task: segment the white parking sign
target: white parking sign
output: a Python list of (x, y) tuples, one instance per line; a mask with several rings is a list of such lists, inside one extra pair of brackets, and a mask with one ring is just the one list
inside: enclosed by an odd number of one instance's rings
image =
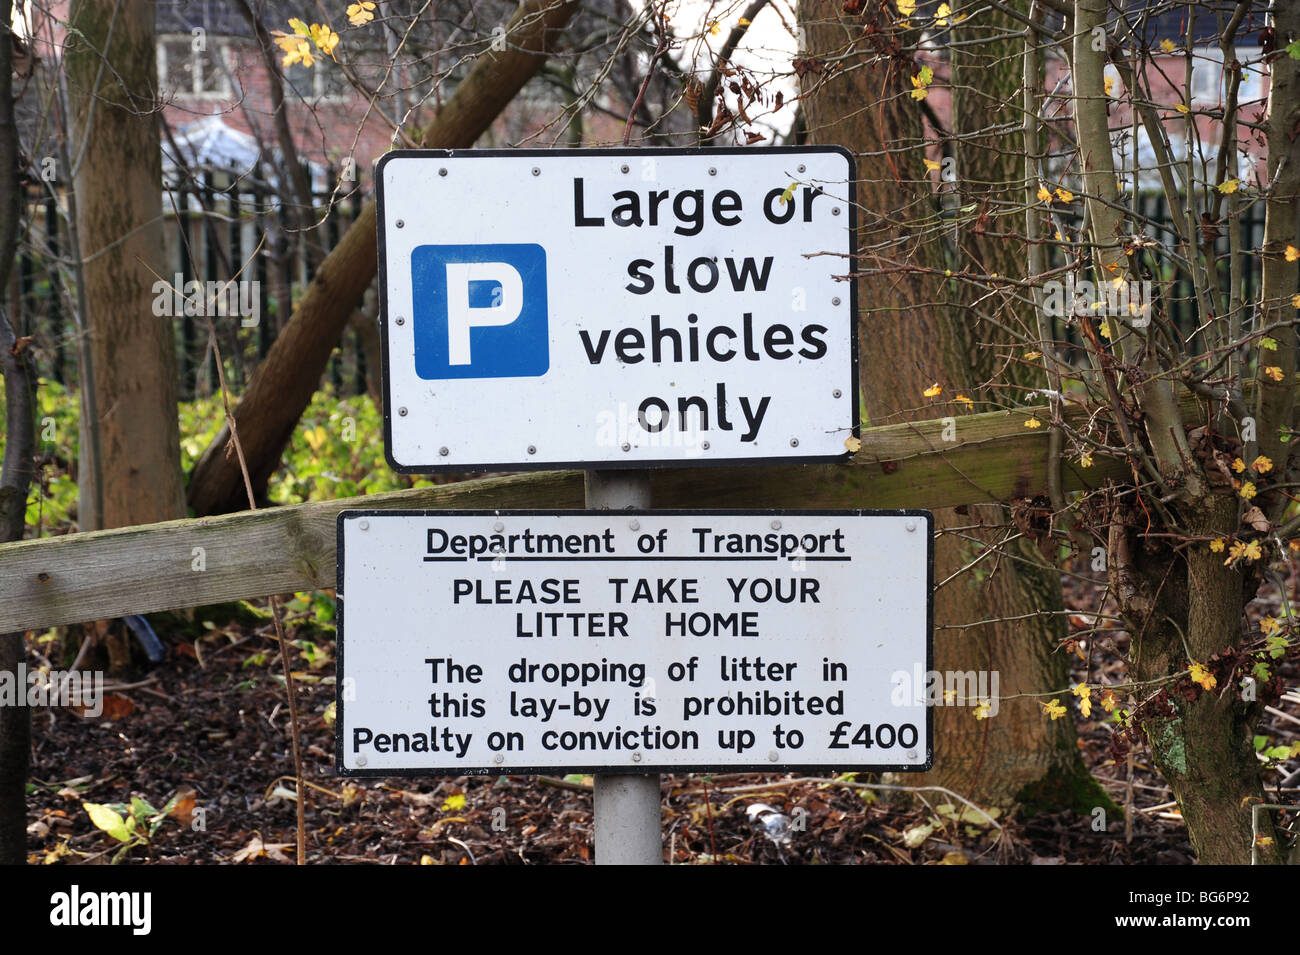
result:
[(339, 515), (337, 768), (344, 776), (577, 771), (655, 772), (848, 768), (877, 771), (925, 770), (931, 763), (931, 712), (918, 686), (931, 664), (932, 537), (926, 512), (441, 512), (344, 511)]
[(837, 146), (757, 149), (406, 151), (389, 153), (378, 163), (380, 270), (384, 330), (385, 434), (389, 463), (399, 471), (518, 469), (561, 466), (618, 467), (842, 458), (858, 424), (852, 231), (854, 203), (852, 158)]

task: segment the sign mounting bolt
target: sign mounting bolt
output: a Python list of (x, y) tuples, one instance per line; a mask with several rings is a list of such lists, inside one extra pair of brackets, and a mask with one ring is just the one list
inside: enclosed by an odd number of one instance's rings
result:
[(716, 167), (710, 167), (708, 171), (710, 176), (716, 176), (717, 172)]
[(908, 521), (905, 526), (905, 529), (909, 532), (913, 532), (917, 529), (917, 525), (915, 521)]
[(832, 297), (832, 306), (839, 306), (841, 303), (841, 299), (838, 297)]
[(440, 456), (448, 456), (450, 450), (446, 446), (442, 446), (439, 450)]
[(772, 530), (780, 530), (782, 526), (781, 520), (773, 520), (770, 525)]
[(837, 399), (842, 397), (842, 391), (839, 389), (833, 389), (833, 397)]
[(832, 215), (836, 216), (840, 215), (840, 209), (837, 205), (836, 207), (832, 207)]
[(799, 447), (799, 438), (791, 438), (789, 443), (792, 448)]
[(633, 531), (639, 531), (640, 527), (639, 521), (635, 520), (631, 520), (629, 524), (629, 529)]
[(533, 445), (529, 445), (527, 448), (527, 453), (531, 455), (536, 454), (536, 447)]
[(540, 176), (541, 171), (539, 167), (533, 167), (531, 171), (533, 176)]
[(624, 174), (626, 174), (630, 171), (630, 167), (625, 164), (620, 167), (620, 171)]
[(630, 451), (630, 443), (625, 442), (621, 445), (621, 449), (625, 452)]
[(777, 750), (770, 750), (768, 756), (769, 760), (773, 762), (779, 761), (780, 755)]
[(493, 524), (493, 528), (494, 532), (501, 533), (504, 529), (504, 524), (499, 521)]
[(915, 750), (908, 750), (905, 754), (909, 760), (916, 760), (918, 757), (918, 752)]
[(367, 757), (364, 755), (359, 755), (356, 757), (355, 764), (359, 767), (363, 767), (367, 765)]
[(633, 762), (640, 762), (642, 759), (642, 755), (639, 751), (632, 754), (632, 758)]
[(405, 417), (408, 413), (408, 409), (405, 407), (400, 407), (398, 410), (399, 416)]
[(405, 318), (400, 316), (395, 318), (395, 325), (401, 326), (405, 324)]
[(704, 440), (701, 444), (701, 448), (707, 451), (710, 447), (710, 442)]
[(498, 753), (494, 757), (494, 761), (497, 765), (504, 763), (504, 756)]
[(439, 176), (443, 177), (447, 176), (448, 172), (446, 168), (444, 167), (439, 169)]
[(398, 219), (395, 224), (396, 228), (400, 229), (404, 228), (404, 220)]
[(803, 163), (798, 166), (798, 173), (802, 173), (806, 172), (806, 167)]
[(363, 531), (367, 531), (369, 528), (369, 521), (363, 520), (358, 523), (359, 530)]

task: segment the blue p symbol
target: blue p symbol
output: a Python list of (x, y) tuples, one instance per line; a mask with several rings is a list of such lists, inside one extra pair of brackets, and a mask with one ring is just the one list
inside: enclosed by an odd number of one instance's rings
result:
[(536, 244), (488, 244), (452, 246), (419, 245), (412, 253), (413, 329), (417, 375), (425, 379), (543, 376), (549, 369), (549, 338), (547, 316), (545, 251)]

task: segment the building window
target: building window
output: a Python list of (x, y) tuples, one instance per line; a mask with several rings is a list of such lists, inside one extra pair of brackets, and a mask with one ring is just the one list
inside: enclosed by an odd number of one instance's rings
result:
[(168, 96), (218, 99), (231, 97), (231, 89), (228, 71), (227, 45), (216, 41), (211, 36), (199, 38), (186, 35), (163, 36), (158, 43), (158, 62), (161, 91)]
[(297, 63), (285, 69), (286, 84), (303, 100), (309, 103), (346, 101), (353, 91), (339, 66), (323, 56), (317, 60), (316, 64), (309, 68)]
[[(1224, 68), (1221, 49), (1209, 47), (1200, 47), (1193, 54), (1192, 97), (1194, 101), (1209, 105), (1221, 105), (1226, 97), (1228, 73)], [(1239, 48), (1236, 52), (1236, 57), (1242, 68), (1241, 82), (1238, 91), (1238, 105), (1261, 102), (1265, 94), (1264, 71), (1262, 60), (1262, 51), (1258, 48)]]

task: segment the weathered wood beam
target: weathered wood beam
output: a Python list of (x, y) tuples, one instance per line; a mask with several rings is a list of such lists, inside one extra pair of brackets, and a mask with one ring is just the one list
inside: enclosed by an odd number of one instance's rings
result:
[[(520, 474), (375, 495), (18, 542), (0, 545), (0, 633), (335, 586), (336, 514), (347, 508), (434, 509), (510, 508), (575, 509), (583, 507), (583, 474), (575, 471)], [(1044, 430), (1028, 430), (1023, 424), (1033, 409), (957, 417), (957, 441), (944, 441), (941, 420), (866, 429), (861, 450), (845, 464), (726, 468), (706, 467), (657, 470), (653, 475), (655, 504), (662, 508), (864, 508), (941, 507), (1043, 494), (1048, 444)], [(1066, 467), (1066, 489), (1125, 473), (1120, 463), (1099, 460), (1085, 473)]]

